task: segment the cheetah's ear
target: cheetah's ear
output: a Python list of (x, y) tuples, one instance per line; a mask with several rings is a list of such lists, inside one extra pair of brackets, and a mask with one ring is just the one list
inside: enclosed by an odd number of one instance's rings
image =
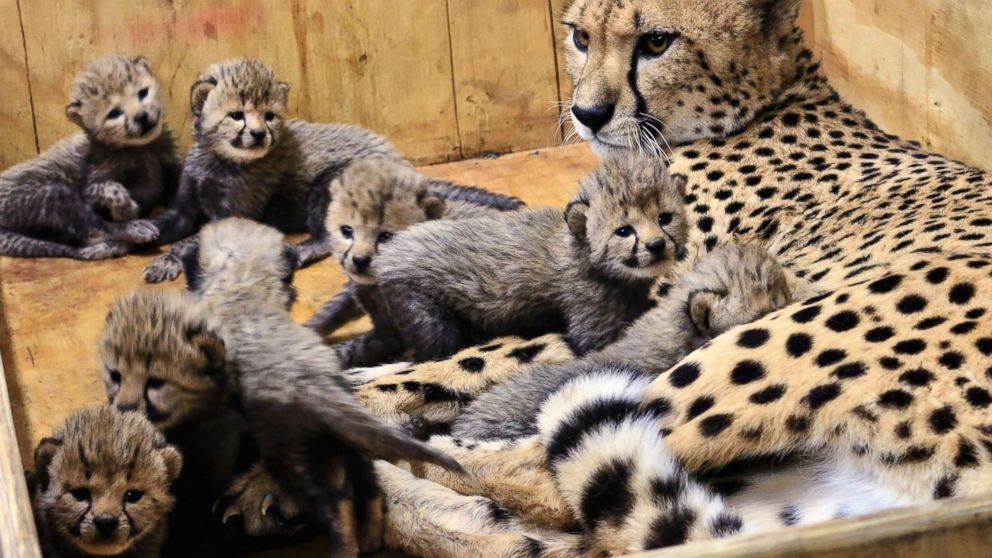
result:
[(171, 483), (177, 479), (182, 470), (183, 463), (183, 459), (179, 451), (171, 445), (167, 445), (159, 450), (166, 468), (167, 479)]
[(132, 64), (137, 67), (142, 68), (151, 75), (152, 72), (151, 65), (149, 61), (145, 56), (139, 55), (132, 60)]
[(707, 337), (712, 336), (713, 331), (711, 323), (711, 315), (713, 306), (724, 297), (721, 294), (713, 291), (708, 291), (702, 290), (690, 294), (689, 301), (689, 316), (691, 322), (699, 334)]
[(56, 453), (63, 443), (61, 439), (53, 438), (43, 438), (35, 450), (34, 459), (34, 475), (37, 482), (42, 491), (46, 490), (49, 484), (50, 480), (49, 468)]
[(436, 220), (443, 217), (445, 206), (445, 201), (440, 197), (434, 194), (428, 193), (424, 193), (423, 195), (419, 196), (417, 202), (419, 207), (424, 210), (427, 220)]
[(74, 98), (65, 108), (65, 113), (69, 120), (81, 127), (83, 126), (83, 118), (81, 113), (82, 101)]
[(217, 80), (211, 76), (198, 81), (192, 86), (190, 94), (190, 104), (193, 115), (198, 117), (202, 114), (202, 110), (209, 94), (217, 85)]
[(569, 203), (565, 210), (565, 219), (571, 233), (579, 240), (584, 242), (586, 239), (586, 232), (587, 214), (590, 207), (587, 201), (580, 200)]
[(219, 370), (223, 371), (226, 355), (226, 348), (223, 340), (216, 331), (210, 329), (203, 325), (197, 325), (190, 328), (186, 331), (186, 335), (187, 339), (195, 349), (203, 353), (208, 361), (208, 370), (212, 372)]

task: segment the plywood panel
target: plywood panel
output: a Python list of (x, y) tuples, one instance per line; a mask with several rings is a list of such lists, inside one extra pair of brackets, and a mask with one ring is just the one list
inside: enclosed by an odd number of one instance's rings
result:
[(4, 30), (0, 35), (0, 76), (3, 76), (3, 83), (0, 87), (0, 129), (4, 131), (0, 136), (0, 170), (37, 154), (27, 75), (25, 64), (25, 54), (21, 31), (17, 0), (0, 0), (0, 19), (3, 23)]
[(557, 117), (558, 90), (551, 22), (547, 0), (448, 0), (451, 43), (458, 122), (463, 154), (468, 157), (489, 153), (500, 153), (551, 145), (554, 141), (554, 128)]
[(992, 99), (989, 93), (992, 71), (992, 4), (984, 0), (904, 0), (897, 2), (881, 0), (808, 0), (813, 10), (813, 48), (823, 60), (826, 71), (842, 94), (849, 100), (865, 109), (882, 127), (892, 132), (920, 141), (928, 148), (987, 168), (992, 166)]
[(168, 121), (179, 133), (183, 147), (189, 144), (188, 90), (200, 71), (212, 62), (239, 56), (255, 56), (269, 63), (291, 87), (290, 114), (311, 120), (348, 122), (363, 125), (386, 135), (415, 160), (448, 160), (458, 151), (451, 89), (437, 84), (450, 84), (450, 64), (444, 0), (424, 0), (413, 3), (384, 0), (297, 0), (275, 3), (259, 0), (221, 1), (177, 0), (173, 2), (94, 0), (81, 7), (73, 2), (24, 2), (23, 7), (29, 61), (35, 61), (31, 74), (42, 146), (49, 145), (74, 130), (61, 111), (73, 76), (89, 59), (111, 52), (143, 53), (153, 61), (168, 98)]

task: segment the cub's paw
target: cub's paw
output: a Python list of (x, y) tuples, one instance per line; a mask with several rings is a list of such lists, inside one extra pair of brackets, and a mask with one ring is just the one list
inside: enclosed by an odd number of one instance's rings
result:
[(281, 489), (272, 478), (262, 463), (258, 462), (251, 466), (248, 471), (235, 478), (229, 486), (225, 495), (215, 503), (214, 510), (220, 517), (223, 523), (228, 526), (237, 526), (240, 535), (256, 537), (263, 536), (291, 536), (307, 525), (299, 508)]
[(135, 244), (145, 244), (154, 241), (159, 237), (160, 231), (157, 225), (149, 220), (134, 220), (123, 224), (123, 238), (117, 239)]
[(115, 199), (112, 204), (109, 204), (109, 208), (111, 219), (116, 222), (126, 222), (138, 219), (140, 212), (140, 208), (136, 202), (128, 197), (127, 199)]
[(183, 271), (181, 261), (170, 253), (166, 253), (159, 256), (144, 269), (143, 276), (146, 283), (158, 283), (175, 280)]
[(125, 256), (129, 251), (129, 247), (126, 243), (115, 241), (105, 241), (81, 248), (78, 252), (79, 258), (83, 260), (100, 260), (117, 258)]

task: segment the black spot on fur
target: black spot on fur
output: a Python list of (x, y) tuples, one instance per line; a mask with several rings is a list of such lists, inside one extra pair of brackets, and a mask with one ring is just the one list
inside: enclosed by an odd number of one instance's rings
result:
[(923, 368), (918, 368), (906, 372), (900, 375), (899, 380), (904, 383), (908, 384), (915, 387), (919, 387), (926, 386), (936, 378), (933, 373)]
[(953, 304), (960, 305), (966, 304), (971, 301), (975, 294), (975, 289), (973, 285), (969, 283), (960, 283), (953, 286), (949, 295), (949, 299)]
[(880, 395), (878, 402), (880, 406), (885, 408), (904, 409), (908, 407), (913, 401), (913, 396), (909, 393), (900, 389), (887, 391)]
[(992, 405), (992, 394), (986, 389), (978, 387), (972, 387), (966, 391), (966, 398), (970, 405), (976, 408), (984, 409)]
[(860, 377), (866, 374), (867, 368), (862, 362), (853, 362), (844, 364), (835, 369), (834, 374), (838, 379), (850, 379)]
[(632, 473), (631, 465), (628, 461), (612, 460), (602, 466), (593, 474), (583, 490), (580, 506), (581, 515), (583, 523), (587, 529), (593, 529), (598, 522), (605, 520), (610, 520), (614, 523), (619, 523), (632, 509), (635, 499), (630, 487), (630, 480)]
[(508, 354), (508, 356), (515, 359), (522, 364), (527, 364), (532, 362), (536, 356), (540, 354), (547, 346), (546, 344), (534, 344), (515, 349)]
[(788, 504), (779, 512), (779, 516), (784, 526), (792, 526), (797, 524), (801, 519), (800, 512), (798, 506), (794, 504)]
[(992, 338), (981, 338), (976, 341), (976, 348), (985, 356), (992, 356)]
[(382, 384), (376, 386), (376, 389), (383, 392), (397, 392), (397, 384)]
[(649, 529), (649, 535), (644, 544), (644, 550), (649, 550), (679, 545), (685, 543), (696, 519), (695, 513), (691, 510), (680, 506), (664, 513), (653, 521)]
[(713, 521), (711, 532), (713, 536), (719, 538), (729, 536), (738, 533), (742, 529), (743, 525), (741, 517), (735, 514), (728, 512), (721, 512)]
[(836, 314), (827, 319), (825, 323), (826, 327), (836, 332), (843, 332), (848, 331), (854, 328), (859, 324), (860, 320), (857, 314), (851, 311), (844, 311)]
[(579, 445), (583, 436), (601, 425), (608, 424), (615, 424), (639, 412), (640, 405), (629, 401), (607, 400), (599, 399), (572, 412), (567, 419), (560, 424), (557, 430), (552, 436), (546, 447), (548, 461), (553, 463), (567, 455), (570, 451)]
[(898, 311), (904, 314), (911, 314), (920, 312), (926, 308), (927, 304), (927, 300), (919, 295), (908, 295), (900, 300), (897, 304)]
[(896, 344), (893, 348), (894, 351), (899, 354), (912, 355), (918, 354), (922, 352), (926, 349), (926, 343), (921, 339), (912, 339), (910, 340), (902, 341)]
[(704, 396), (696, 399), (689, 407), (687, 416), (687, 420), (692, 420), (709, 410), (715, 403), (715, 398), (711, 396)]
[(817, 305), (802, 309), (794, 313), (792, 316), (793, 321), (802, 324), (808, 323), (814, 320), (821, 312), (821, 307)]
[(497, 343), (495, 344), (489, 345), (479, 348), (479, 352), (492, 352), (501, 349), (504, 345), (501, 343)]
[(895, 289), (901, 284), (903, 277), (899, 275), (889, 275), (869, 284), (868, 288), (872, 293), (879, 294), (889, 293)]
[(847, 357), (847, 353), (845, 351), (838, 349), (829, 349), (820, 353), (817, 357), (816, 364), (821, 367), (826, 367), (838, 363)]
[(485, 367), (485, 360), (479, 357), (469, 357), (459, 360), (458, 363), (459, 367), (468, 372), (473, 373), (480, 373)]
[(958, 479), (958, 475), (948, 475), (939, 480), (934, 490), (933, 497), (935, 500), (949, 498), (954, 496)]
[(764, 405), (777, 401), (784, 395), (787, 390), (787, 386), (780, 384), (776, 384), (768, 387), (751, 395), (750, 400), (753, 404)]
[(734, 384), (739, 385), (745, 385), (759, 380), (765, 377), (766, 373), (764, 366), (760, 363), (752, 360), (746, 360), (738, 363), (731, 372), (731, 379)]
[(880, 343), (892, 338), (895, 334), (894, 330), (890, 327), (884, 326), (871, 329), (865, 335), (865, 340), (872, 343)]
[(929, 423), (932, 431), (937, 434), (945, 434), (955, 428), (958, 423), (957, 417), (952, 408), (948, 407), (944, 407), (932, 413), (929, 418)]
[(697, 380), (700, 374), (700, 370), (698, 364), (694, 363), (688, 363), (679, 367), (670, 373), (669, 377), (669, 381), (671, 385), (677, 388), (683, 388), (691, 384)]
[(732, 425), (735, 417), (731, 414), (718, 414), (707, 417), (700, 422), (699, 427), (702, 435), (706, 437), (714, 437), (723, 432)]
[(667, 506), (675, 504), (683, 494), (685, 490), (685, 481), (680, 477), (676, 476), (671, 478), (663, 479), (655, 478), (651, 480), (651, 490), (652, 498), (656, 503)]
[(764, 329), (750, 329), (741, 333), (737, 341), (738, 346), (745, 348), (758, 348), (765, 344), (770, 339), (770, 334), (768, 330)]
[(708, 484), (711, 491), (720, 496), (725, 498), (733, 496), (740, 493), (749, 486), (748, 482), (742, 479), (719, 479)]
[(841, 386), (836, 383), (831, 383), (814, 387), (804, 398), (805, 403), (813, 410), (817, 410), (827, 403), (837, 398), (841, 393)]
[(786, 340), (786, 348), (789, 355), (795, 358), (799, 358), (812, 349), (812, 339), (809, 335), (802, 333), (794, 333)]
[(970, 468), (979, 466), (977, 447), (970, 441), (964, 438), (959, 439), (958, 451), (954, 461), (957, 468)]
[(960, 369), (964, 361), (964, 356), (960, 353), (951, 351), (941, 355), (939, 359), (940, 364), (949, 369), (954, 370)]

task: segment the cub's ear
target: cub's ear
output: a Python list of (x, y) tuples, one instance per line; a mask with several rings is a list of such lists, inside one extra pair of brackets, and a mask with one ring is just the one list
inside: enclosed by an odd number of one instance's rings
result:
[(34, 476), (41, 490), (47, 489), (50, 481), (49, 468), (56, 453), (63, 443), (61, 439), (48, 437), (41, 440), (34, 453)]
[(673, 185), (674, 185), (681, 198), (685, 198), (687, 191), (687, 177), (684, 175), (676, 174), (671, 177)]
[(179, 451), (174, 447), (170, 445), (166, 445), (159, 451), (165, 465), (166, 469), (167, 478), (170, 483), (177, 479), (182, 470), (183, 463), (183, 459)]
[(288, 97), (290, 88), (288, 84), (284, 82), (277, 82), (275, 86), (276, 93), (277, 97), (277, 101), (284, 107), (288, 104)]
[(434, 194), (428, 193), (423, 193), (417, 200), (418, 205), (424, 212), (428, 220), (436, 220), (443, 217), (445, 206), (445, 201), (440, 197)]
[(65, 106), (65, 113), (69, 120), (78, 126), (83, 127), (83, 119), (81, 111), (82, 103), (79, 99), (75, 99)]
[(198, 81), (192, 86), (190, 94), (190, 104), (193, 115), (198, 117), (202, 114), (202, 110), (209, 94), (217, 85), (217, 80), (211, 76)]
[(581, 200), (569, 203), (565, 210), (565, 219), (571, 233), (578, 239), (584, 242), (586, 238), (587, 226), (587, 214), (590, 207), (587, 201)]
[(193, 347), (203, 353), (209, 363), (210, 371), (223, 370), (226, 357), (226, 349), (224, 341), (217, 332), (207, 328), (205, 325), (200, 324), (189, 328), (186, 333), (186, 337)]
[(711, 321), (711, 316), (712, 310), (716, 303), (724, 297), (721, 294), (713, 291), (698, 291), (690, 294), (689, 303), (689, 316), (691, 322), (699, 334), (705, 336), (711, 336), (713, 332)]
[(137, 67), (142, 68), (148, 73), (152, 73), (151, 65), (149, 61), (145, 56), (139, 55), (132, 60), (132, 64)]

